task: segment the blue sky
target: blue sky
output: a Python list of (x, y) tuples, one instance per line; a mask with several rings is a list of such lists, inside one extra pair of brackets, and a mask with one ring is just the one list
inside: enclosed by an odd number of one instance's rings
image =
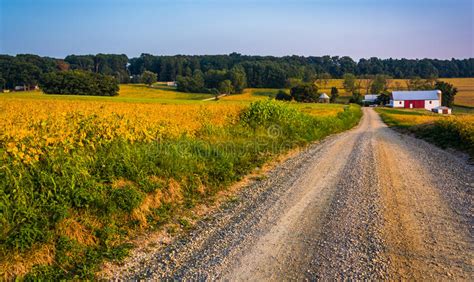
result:
[(474, 57), (473, 10), (473, 0), (315, 0), (311, 1), (297, 0), (292, 1), (272, 0), (220, 0), (178, 0), (172, 1), (146, 0), (0, 0), (0, 54), (31, 53), (55, 57), (63, 57), (69, 54), (123, 53), (131, 57), (146, 53), (161, 55), (186, 54), (224, 54), (235, 52), (245, 54), (282, 56), (287, 55), (347, 55), (356, 59), (375, 56), (385, 58), (461, 58)]

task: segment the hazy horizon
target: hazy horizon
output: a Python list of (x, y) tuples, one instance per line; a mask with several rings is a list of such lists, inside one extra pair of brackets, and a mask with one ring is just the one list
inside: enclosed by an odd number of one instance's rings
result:
[(471, 0), (450, 1), (444, 0), (385, 1), (381, 3), (371, 0), (349, 1), (285, 1), (272, 0), (256, 1), (197, 1), (103, 0), (97, 1), (59, 0), (0, 0), (0, 53), (13, 55), (28, 53), (59, 58), (72, 54), (91, 54), (104, 53), (125, 54), (130, 57), (136, 57), (143, 53), (158, 55), (212, 55), (236, 52), (245, 55), (278, 56), (349, 56), (356, 60), (373, 57), (385, 58), (432, 59), (474, 58), (473, 37), (473, 5)]

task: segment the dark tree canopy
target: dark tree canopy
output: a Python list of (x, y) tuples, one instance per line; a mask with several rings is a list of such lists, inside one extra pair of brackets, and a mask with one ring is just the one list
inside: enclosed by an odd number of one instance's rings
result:
[(331, 90), (330, 102), (333, 103), (335, 102), (339, 95), (339, 92), (337, 88), (336, 87), (332, 87)]
[(290, 101), (292, 100), (292, 96), (283, 90), (279, 90), (279, 91), (276, 96), (275, 99), (277, 100), (286, 101)]
[(455, 95), (456, 95), (458, 91), (456, 87), (449, 83), (441, 81), (437, 81), (435, 85), (435, 89), (439, 90), (442, 92), (442, 96), (441, 100), (442, 106), (452, 107), (452, 106), (454, 102)]
[(49, 94), (64, 94), (81, 95), (104, 96), (114, 96), (118, 95), (119, 86), (117, 81), (114, 77), (95, 73), (87, 71), (82, 71), (77, 70), (73, 71), (53, 72), (44, 74), (40, 82), (40, 86), (44, 93)]
[(16, 56), (0, 55), (0, 77), (3, 82), (3, 87), (7, 89), (12, 89), (16, 86), (21, 86), (32, 87), (38, 84), (40, 78), (43, 73), (47, 73), (57, 71), (61, 69), (62, 64), (65, 61), (46, 57), (42, 57), (34, 55), (18, 55)]
[(150, 71), (144, 71), (141, 76), (141, 82), (150, 86), (157, 81), (157, 75), (154, 73)]
[(229, 55), (214, 55), (192, 56), (181, 55), (171, 56), (155, 56), (148, 54), (143, 54), (139, 57), (130, 59), (129, 69), (131, 74), (141, 74), (145, 69), (158, 73), (161, 81), (174, 81), (178, 75), (187, 76), (196, 69), (200, 69), (204, 73), (212, 69), (217, 70), (229, 70), (235, 66), (240, 65), (244, 67), (249, 87), (268, 87), (273, 83), (282, 83), (272, 80), (280, 77), (289, 78), (299, 78), (306, 82), (312, 82), (317, 78), (329, 75), (334, 78), (341, 78), (346, 73), (352, 73), (358, 76), (382, 74), (395, 78), (410, 78), (418, 76), (422, 78), (443, 77), (474, 77), (474, 59), (453, 59), (449, 60), (427, 59), (381, 59), (377, 58), (363, 59), (356, 62), (349, 57), (327, 56), (318, 57), (288, 56), (283, 57), (263, 56), (247, 56), (233, 53)]
[(311, 83), (306, 83), (308, 84), (301, 84), (290, 89), (291, 96), (295, 101), (308, 103), (317, 102), (319, 97), (318, 92), (318, 88), (315, 84)]
[(113, 76), (118, 79), (120, 83), (128, 83), (130, 78), (129, 72), (127, 66), (129, 60), (127, 56), (123, 54), (119, 55), (113, 54), (99, 54), (95, 55), (71, 55), (67, 56), (64, 60), (70, 64), (70, 68), (74, 70), (83, 70)]

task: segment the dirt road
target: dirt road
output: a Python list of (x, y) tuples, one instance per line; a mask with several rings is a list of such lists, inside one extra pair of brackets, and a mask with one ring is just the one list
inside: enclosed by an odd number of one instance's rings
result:
[(364, 116), (358, 128), (331, 137), (288, 160), (271, 172), (267, 179), (255, 183), (239, 194), (239, 200), (230, 204), (199, 224), (192, 232), (157, 253), (149, 254), (141, 261), (127, 264), (118, 271), (115, 278), (157, 278), (247, 280), (331, 279), (336, 278), (375, 279), (450, 279), (473, 280), (474, 228), (473, 205), (474, 169), (464, 161), (427, 143), (398, 133), (386, 127), (372, 109), (364, 107)]

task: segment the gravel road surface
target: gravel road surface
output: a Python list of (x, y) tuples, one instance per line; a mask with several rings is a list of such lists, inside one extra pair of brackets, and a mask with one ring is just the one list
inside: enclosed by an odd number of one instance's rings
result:
[(364, 108), (364, 117), (357, 128), (328, 138), (286, 161), (271, 171), (266, 179), (255, 182), (238, 194), (238, 200), (227, 204), (202, 221), (191, 231), (159, 251), (133, 258), (117, 269), (113, 278), (125, 279), (272, 280), (335, 279), (437, 279), (473, 280), (474, 244), (474, 215), (473, 206), (474, 168), (464, 160), (425, 142), (396, 132), (386, 127), (372, 108)]

